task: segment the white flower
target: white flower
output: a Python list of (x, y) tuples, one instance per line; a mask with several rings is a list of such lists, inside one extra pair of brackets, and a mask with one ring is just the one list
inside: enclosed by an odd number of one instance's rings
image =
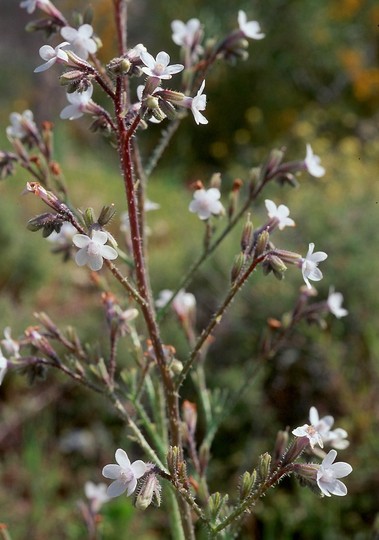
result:
[(60, 118), (72, 120), (80, 118), (86, 111), (88, 105), (91, 101), (93, 90), (92, 84), (88, 89), (82, 92), (75, 91), (75, 92), (66, 94), (67, 100), (71, 103), (63, 109), (60, 114)]
[(138, 44), (127, 52), (127, 56), (129, 60), (136, 60), (140, 59), (141, 53), (147, 51), (146, 47), (141, 43)]
[(63, 42), (54, 48), (49, 45), (44, 45), (39, 49), (39, 53), (42, 59), (46, 61), (46, 63), (39, 66), (33, 71), (36, 73), (44, 71), (48, 69), (57, 62), (68, 62), (68, 57), (66, 52), (61, 49), (70, 44), (67, 42)]
[(260, 24), (256, 21), (247, 21), (247, 16), (245, 12), (239, 9), (238, 16), (238, 22), (240, 30), (246, 38), (254, 39), (259, 40), (264, 38), (265, 34), (261, 32)]
[(89, 481), (84, 484), (84, 490), (86, 497), (90, 500), (91, 508), (92, 512), (98, 513), (101, 507), (104, 503), (108, 502), (110, 498), (107, 494), (107, 485), (104, 483), (95, 484)]
[(349, 441), (347, 440), (348, 434), (344, 429), (338, 428), (331, 430), (332, 425), (334, 424), (334, 420), (333, 416), (329, 415), (320, 418), (317, 410), (314, 406), (310, 408), (309, 419), (311, 424), (317, 431), (320, 435), (324, 443), (334, 448), (341, 449), (346, 449), (349, 445)]
[(90, 54), (94, 54), (97, 49), (97, 44), (91, 36), (93, 35), (93, 29), (91, 25), (87, 24), (83, 24), (77, 29), (73, 28), (69, 26), (66, 26), (61, 29), (61, 34), (64, 39), (70, 43), (70, 49), (81, 58), (86, 60)]
[[(191, 18), (187, 23), (177, 20), (172, 21), (171, 25), (172, 33), (172, 41), (179, 46), (191, 49), (195, 45), (197, 44), (201, 35), (201, 24), (199, 20), (195, 18)], [(197, 48), (199, 49), (199, 45)], [(200, 52), (199, 50), (196, 52)]]
[(166, 52), (162, 51), (158, 53), (156, 59), (149, 53), (143, 50), (140, 55), (141, 60), (146, 65), (142, 69), (143, 72), (149, 76), (156, 77), (162, 79), (171, 79), (173, 74), (178, 73), (184, 69), (184, 66), (180, 64), (175, 64), (169, 67), (170, 57)]
[(222, 213), (224, 209), (222, 204), (219, 200), (221, 196), (219, 189), (215, 188), (211, 188), (207, 190), (203, 189), (199, 189), (194, 192), (193, 199), (189, 206), (189, 211), (197, 214), (201, 220), (206, 220), (212, 215), (218, 215)]
[(339, 496), (343, 496), (347, 494), (347, 489), (344, 483), (337, 479), (345, 477), (351, 473), (353, 469), (348, 463), (342, 462), (333, 463), (337, 455), (337, 451), (332, 448), (323, 460), (317, 472), (317, 484), (324, 495), (329, 496), (334, 495)]
[[(183, 319), (188, 317), (193, 314), (196, 307), (196, 301), (195, 296), (191, 293), (186, 292), (184, 289), (180, 289), (176, 295), (172, 302), (172, 306), (178, 317)], [(165, 307), (172, 297), (173, 291), (165, 289), (159, 293), (159, 297), (155, 303), (158, 308), (162, 308)]]
[(7, 360), (3, 355), (1, 349), (0, 350), (0, 385), (2, 384), (5, 374), (7, 370), (8, 361)]
[(37, 132), (37, 128), (34, 122), (33, 117), (33, 113), (29, 110), (25, 110), (22, 114), (14, 112), (10, 114), (10, 119), (11, 125), (6, 128), (6, 133), (8, 137), (17, 138), (21, 139), (31, 134), (31, 132)]
[(117, 258), (118, 254), (114, 248), (104, 245), (108, 239), (107, 233), (103, 231), (94, 231), (91, 238), (83, 234), (76, 234), (73, 238), (74, 245), (80, 248), (75, 257), (76, 263), (80, 266), (88, 265), (92, 271), (97, 271), (101, 269), (103, 265), (103, 259), (113, 260)]
[(50, 4), (49, 0), (23, 0), (20, 4), (20, 8), (25, 8), (29, 14), (33, 13), (37, 7), (41, 9), (41, 6)]
[(327, 304), (330, 312), (338, 318), (344, 317), (344, 316), (348, 315), (348, 311), (342, 307), (343, 300), (343, 296), (340, 292), (335, 292), (332, 286), (329, 290), (329, 296), (328, 294)]
[(315, 426), (306, 424), (297, 428), (292, 431), (292, 435), (293, 434), (298, 437), (307, 437), (309, 441), (310, 447), (314, 448), (315, 444), (319, 444), (320, 447), (323, 448), (323, 442), (321, 434), (318, 431)]
[(295, 226), (295, 221), (288, 217), (290, 212), (287, 206), (282, 204), (277, 207), (273, 201), (266, 199), (265, 202), (266, 210), (267, 208), (269, 218), (276, 220), (278, 225), (279, 230), (283, 230), (287, 226)]
[(311, 289), (312, 287), (309, 280), (320, 281), (323, 277), (322, 273), (317, 266), (319, 262), (323, 261), (329, 256), (324, 252), (319, 252), (313, 253), (314, 248), (315, 244), (310, 242), (308, 252), (306, 257), (300, 260), (301, 264), (303, 278), (308, 288)]
[(47, 238), (47, 240), (55, 243), (61, 246), (65, 246), (72, 243), (73, 236), (77, 233), (77, 229), (69, 222), (64, 222), (61, 227), (59, 233), (53, 231)]
[(115, 454), (116, 461), (118, 465), (112, 464), (106, 465), (103, 469), (102, 473), (104, 477), (114, 480), (107, 489), (107, 495), (110, 497), (117, 497), (126, 491), (128, 496), (132, 494), (135, 490), (137, 485), (137, 480), (145, 474), (147, 468), (145, 463), (141, 460), (137, 460), (131, 464), (129, 459), (125, 451), (121, 449), (118, 449)]
[(197, 92), (196, 97), (192, 98), (191, 108), (195, 121), (197, 125), (202, 124), (207, 124), (208, 120), (205, 117), (200, 111), (205, 110), (206, 106), (206, 95), (202, 93), (205, 87), (205, 79)]
[(4, 335), (5, 339), (1, 340), (1, 343), (10, 357), (19, 358), (20, 356), (19, 352), (20, 348), (19, 343), (11, 338), (11, 328), (7, 326), (4, 330)]
[(322, 177), (325, 173), (325, 168), (320, 165), (320, 157), (314, 154), (311, 145), (307, 143), (306, 148), (306, 156), (304, 162), (306, 168), (311, 175), (315, 177)]

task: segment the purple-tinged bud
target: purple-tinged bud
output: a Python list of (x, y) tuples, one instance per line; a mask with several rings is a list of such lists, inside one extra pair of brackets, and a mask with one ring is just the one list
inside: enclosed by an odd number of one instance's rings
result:
[(46, 190), (42, 185), (37, 182), (27, 182), (26, 187), (22, 193), (33, 193), (42, 200), (49, 206), (55, 210), (64, 214), (70, 213), (68, 207), (57, 198), (55, 194), (50, 191)]
[[(162, 99), (159, 99), (159, 106), (164, 115), (171, 120), (175, 120), (177, 118), (177, 114), (176, 110), (172, 104)], [(155, 115), (153, 111), (154, 117)], [(163, 116), (162, 121), (164, 118)]]
[(269, 243), (270, 236), (268, 231), (264, 229), (258, 237), (255, 248), (255, 258), (259, 257), (266, 252), (268, 247)]
[(147, 477), (142, 479), (143, 483), (136, 498), (135, 505), (137, 509), (144, 510), (154, 501), (155, 505), (159, 507), (161, 503), (161, 487), (158, 479), (155, 473), (150, 473)]
[(213, 173), (210, 179), (210, 181), (209, 183), (211, 188), (216, 188), (220, 190), (222, 181), (221, 178), (221, 173), (217, 172), (218, 173)]
[(306, 480), (311, 481), (317, 481), (317, 472), (319, 468), (319, 466), (318, 465), (302, 463), (294, 463), (293, 466), (293, 472)]
[(302, 255), (301, 255), (297, 253), (285, 250), (276, 249), (275, 251), (275, 255), (281, 259), (282, 261), (290, 264), (294, 264), (298, 265), (299, 261), (303, 259)]
[(103, 206), (97, 221), (100, 226), (102, 227), (108, 224), (113, 218), (116, 212), (115, 207), (116, 206), (112, 203), (111, 205)]
[(236, 280), (240, 274), (244, 266), (246, 261), (246, 257), (245, 253), (241, 252), (235, 257), (233, 265), (231, 271), (231, 283), (233, 284)]
[(251, 249), (253, 245), (254, 237), (254, 227), (252, 222), (250, 218), (250, 212), (247, 217), (246, 222), (243, 229), (241, 240), (241, 248), (242, 252), (249, 252)]
[(263, 179), (269, 179), (276, 175), (275, 174), (284, 157), (285, 149), (277, 150), (279, 149), (273, 149), (270, 153), (268, 158), (266, 162), (263, 166), (261, 174)]
[(285, 454), (283, 458), (282, 464), (283, 466), (290, 463), (295, 461), (310, 444), (309, 438), (306, 436), (302, 437), (296, 437), (290, 447)]
[(85, 69), (89, 69), (92, 73), (93, 69), (93, 68), (91, 64), (82, 58), (76, 55), (73, 51), (69, 50), (65, 50), (66, 53), (68, 57), (69, 62), (69, 66), (70, 65)]
[(48, 213), (44, 213), (30, 219), (27, 224), (27, 229), (33, 232), (43, 229), (43, 237), (45, 238), (49, 236), (53, 232), (59, 233), (63, 223), (64, 219), (56, 214)]
[(288, 430), (284, 431), (280, 430), (277, 434), (274, 451), (274, 462), (278, 462), (285, 453), (286, 449), (288, 445), (289, 437)]
[(63, 86), (74, 83), (78, 83), (80, 79), (84, 77), (83, 71), (79, 70), (70, 70), (72, 71), (67, 71), (63, 73), (60, 77), (60, 84)]

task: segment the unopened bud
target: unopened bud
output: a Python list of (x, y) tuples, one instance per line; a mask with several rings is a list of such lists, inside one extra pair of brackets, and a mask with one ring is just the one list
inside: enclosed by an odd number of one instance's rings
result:
[(96, 220), (93, 208), (89, 207), (84, 211), (83, 216), (84, 221), (87, 228), (89, 229), (92, 227)]
[(60, 81), (61, 85), (65, 85), (75, 83), (73, 82), (78, 82), (83, 76), (83, 72), (80, 70), (70, 70), (72, 71), (67, 71), (63, 73), (60, 77)]
[(144, 482), (137, 496), (135, 503), (136, 507), (141, 510), (145, 510), (152, 502), (154, 497), (157, 506), (160, 506), (161, 500), (160, 492), (161, 488), (156, 474), (152, 473), (147, 476), (147, 478), (142, 482)]
[(275, 254), (283, 261), (287, 263), (294, 264), (298, 264), (301, 259), (304, 258), (300, 254), (293, 252), (285, 250), (275, 250)]
[(260, 456), (259, 461), (258, 469), (261, 480), (265, 480), (268, 476), (270, 472), (271, 458), (270, 454), (266, 452)]
[(272, 178), (275, 174), (284, 157), (284, 150), (273, 149), (270, 153), (267, 161), (264, 165), (262, 171), (262, 178)]
[(251, 248), (253, 244), (254, 238), (254, 229), (253, 224), (250, 218), (250, 214), (248, 214), (246, 222), (242, 233), (241, 242), (241, 250), (244, 252), (248, 252)]
[(183, 363), (179, 360), (175, 358), (174, 358), (170, 364), (170, 368), (171, 372), (175, 375), (179, 375), (182, 372), (183, 368)]
[(212, 175), (210, 179), (210, 187), (213, 188), (221, 189), (221, 173), (218, 172), (213, 174)]
[(100, 226), (104, 226), (108, 224), (112, 219), (116, 213), (114, 204), (110, 204), (112, 205), (103, 206), (103, 207), (97, 221), (98, 222)]
[(284, 454), (288, 445), (289, 435), (288, 436), (288, 431), (284, 431), (280, 430), (277, 434), (274, 451), (274, 458), (276, 462), (279, 461)]
[(189, 401), (185, 399), (182, 406), (182, 411), (183, 419), (188, 429), (189, 433), (194, 434), (196, 429), (197, 421), (197, 409), (196, 404)]
[(175, 108), (172, 104), (167, 101), (160, 99), (159, 102), (159, 106), (164, 115), (168, 117), (167, 118), (171, 120), (175, 120), (177, 117), (177, 113)]
[(240, 500), (242, 501), (250, 495), (251, 491), (253, 488), (256, 481), (257, 476), (257, 472), (255, 470), (251, 473), (250, 473), (246, 471), (243, 475), (241, 479), (240, 488)]
[(224, 506), (227, 502), (229, 498), (227, 494), (223, 496), (218, 492), (216, 492), (209, 497), (208, 502), (208, 507), (211, 521), (215, 522)]
[(258, 237), (256, 244), (255, 253), (255, 257), (258, 257), (265, 253), (267, 249), (269, 242), (270, 236), (268, 231), (264, 229)]
[(246, 256), (245, 254), (241, 252), (235, 257), (233, 265), (231, 271), (231, 281), (232, 285), (235, 282), (239, 275), (246, 261)]
[(266, 258), (268, 258), (273, 271), (276, 277), (277, 277), (282, 280), (284, 272), (288, 269), (284, 263), (278, 256), (274, 255), (270, 255)]

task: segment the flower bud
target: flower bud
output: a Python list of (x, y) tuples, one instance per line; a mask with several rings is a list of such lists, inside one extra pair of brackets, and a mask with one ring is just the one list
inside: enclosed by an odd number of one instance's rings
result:
[(164, 115), (171, 120), (175, 120), (177, 117), (177, 113), (175, 108), (172, 104), (167, 101), (160, 99), (159, 100), (159, 106)]
[(208, 507), (211, 521), (215, 522), (217, 519), (221, 511), (227, 502), (229, 498), (227, 494), (222, 497), (220, 493), (216, 492), (209, 497), (208, 502)]
[(260, 256), (266, 252), (269, 242), (270, 236), (268, 230), (263, 230), (258, 237), (256, 244), (255, 251), (255, 258), (259, 257)]
[(240, 490), (240, 500), (242, 501), (249, 496), (255, 484), (257, 476), (257, 473), (255, 469), (252, 473), (250, 473), (246, 471), (243, 475), (241, 479)]
[(262, 174), (261, 172), (263, 178), (272, 178), (275, 174), (284, 157), (284, 149), (279, 150), (274, 148), (270, 153), (268, 159), (264, 165), (262, 169)]
[(276, 462), (280, 460), (280, 459), (284, 454), (287, 447), (289, 438), (288, 431), (284, 431), (280, 430), (277, 434), (274, 451), (274, 458)]
[(241, 250), (244, 252), (249, 252), (252, 247), (254, 239), (254, 229), (253, 224), (250, 218), (250, 213), (249, 213), (242, 233), (241, 242)]
[(258, 469), (259, 475), (262, 480), (265, 480), (268, 476), (270, 472), (271, 458), (270, 454), (266, 452), (260, 456), (259, 460)]
[(196, 430), (197, 420), (197, 409), (196, 404), (189, 401), (185, 399), (182, 406), (182, 411), (183, 419), (185, 423), (190, 434), (194, 434)]
[(246, 261), (246, 256), (245, 254), (241, 252), (235, 257), (233, 265), (231, 271), (231, 281), (232, 285), (235, 282), (243, 268)]
[(161, 487), (156, 474), (152, 473), (147, 476), (147, 478), (142, 480), (143, 484), (137, 496), (135, 503), (136, 508), (141, 510), (145, 510), (152, 502), (154, 497), (156, 506), (160, 507), (161, 499), (161, 494), (160, 496)]
[(83, 218), (86, 226), (89, 230), (93, 226), (96, 220), (93, 208), (88, 208), (84, 211), (83, 216)]
[(72, 71), (67, 71), (63, 73), (60, 77), (60, 83), (62, 86), (70, 84), (79, 82), (79, 81), (83, 76), (83, 72), (80, 70), (70, 70)]
[(112, 219), (116, 213), (115, 206), (113, 203), (111, 205), (103, 206), (97, 221), (99, 225), (103, 227), (104, 226), (108, 224)]

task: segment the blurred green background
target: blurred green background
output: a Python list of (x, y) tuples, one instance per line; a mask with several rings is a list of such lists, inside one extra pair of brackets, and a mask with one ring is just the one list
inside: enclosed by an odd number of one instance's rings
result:
[[(318, 181), (303, 175), (298, 190), (271, 185), (252, 210), (252, 219), (257, 227), (266, 219), (262, 200), (267, 197), (289, 206), (298, 228), (274, 237), (278, 245), (305, 254), (309, 241), (330, 255), (323, 265), (324, 280), (317, 285), (320, 300), (326, 298), (330, 284), (343, 293), (349, 316), (339, 321), (329, 316), (325, 332), (303, 326), (293, 345), (264, 367), (215, 440), (210, 477), (211, 489), (225, 491), (237, 486), (239, 473), (256, 465), (258, 453), (272, 450), (277, 430), (305, 423), (311, 404), (336, 417), (336, 424), (348, 430), (351, 446), (338, 457), (352, 464), (354, 472), (347, 480), (349, 495), (343, 498), (320, 499), (291, 480), (281, 483), (246, 520), (241, 539), (366, 539), (379, 534), (379, 436), (378, 293), (379, 131), (379, 5), (375, 0), (272, 0), (233, 3), (227, 0), (131, 1), (130, 6), (130, 46), (142, 41), (153, 54), (166, 49), (177, 63), (179, 51), (171, 41), (170, 22), (176, 18), (185, 21), (196, 15), (205, 25), (206, 37), (220, 36), (235, 27), (238, 8), (260, 22), (267, 38), (249, 44), (250, 59), (233, 67), (219, 64), (206, 80), (208, 126), (196, 126), (190, 117), (182, 123), (177, 136), (150, 181), (148, 198), (161, 204), (161, 210), (149, 214), (152, 282), (155, 293), (164, 288), (174, 288), (202, 246), (203, 224), (187, 211), (191, 195), (189, 184), (200, 177), (205, 183), (213, 172), (222, 172), (224, 195), (236, 177), (246, 178), (249, 167), (259, 164), (271, 148), (287, 146), (289, 160), (305, 156), (305, 144), (310, 141), (328, 173)], [(76, 506), (86, 480), (101, 481), (100, 468), (113, 459), (114, 449), (120, 446), (137, 455), (121, 424), (103, 400), (50, 372), (46, 380), (30, 387), (23, 377), (8, 373), (0, 393), (0, 522), (7, 523), (13, 539), (79, 539), (87, 537)], [(9, 113), (31, 107), (38, 122), (48, 119), (56, 123), (56, 159), (62, 163), (74, 203), (82, 208), (115, 202), (118, 213), (112, 228), (117, 235), (118, 218), (125, 209), (115, 154), (99, 136), (88, 133), (88, 118), (70, 123), (59, 121), (59, 112), (66, 103), (64, 89), (59, 87), (56, 68), (37, 76), (31, 71), (41, 63), (37, 49), (46, 42), (41, 35), (26, 34), (23, 27), (30, 19), (14, 0), (4, 0), (0, 27), (0, 99), (1, 149), (11, 149), (5, 135)], [(26, 220), (44, 210), (36, 200), (20, 195), (29, 177), (19, 170), (16, 175), (0, 184), (0, 328), (11, 325), (14, 336), (20, 336), (27, 325), (36, 323), (32, 312), (46, 310), (53, 319), (77, 327), (83, 341), (94, 342), (103, 330), (105, 344), (105, 325), (98, 292), (88, 285), (84, 271), (51, 255), (51, 244), (25, 229)], [(283, 283), (256, 273), (227, 316), (209, 353), (209, 386), (237, 389), (258, 349), (260, 333), (268, 317), (279, 317), (291, 308), (302, 280), (298, 271), (290, 268)], [(226, 292), (233, 258), (238, 251), (240, 232), (236, 230), (197, 275), (190, 288), (198, 300), (198, 331)], [(164, 512), (150, 508), (142, 517), (125, 497), (105, 505), (102, 527), (106, 539), (134, 538), (168, 538)], [(94, 0), (94, 26), (105, 44), (99, 55), (105, 61), (115, 54), (110, 1)], [(179, 359), (186, 354), (184, 339), (174, 319), (165, 322), (164, 339), (177, 348)], [(158, 138), (159, 126), (140, 136), (145, 160)], [(58, 8), (85, 10), (86, 2), (57, 1)], [(80, 441), (70, 449), (67, 440)]]

